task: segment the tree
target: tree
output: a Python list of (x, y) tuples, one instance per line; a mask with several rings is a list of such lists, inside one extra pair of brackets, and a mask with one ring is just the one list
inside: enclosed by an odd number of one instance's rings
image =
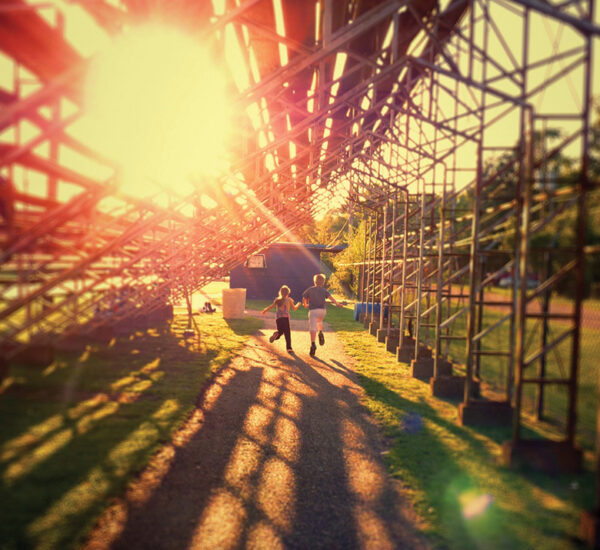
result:
[(351, 227), (347, 237), (347, 247), (343, 252), (336, 254), (333, 258), (334, 273), (330, 282), (331, 288), (347, 295), (358, 295), (360, 280), (360, 268), (359, 264), (364, 261), (365, 251), (365, 240), (366, 222), (361, 220)]
[[(570, 259), (570, 251), (574, 249), (576, 242), (577, 206), (573, 205), (555, 216), (553, 220), (531, 238), (532, 248), (539, 248), (543, 249), (556, 248), (557, 252), (551, 255), (551, 271), (555, 272)], [(593, 107), (594, 119), (590, 127), (588, 147), (589, 161), (589, 170), (588, 175), (592, 189), (588, 191), (585, 202), (588, 223), (584, 246), (600, 246), (600, 227), (592, 221), (600, 218), (600, 99), (596, 99)], [(557, 162), (558, 186), (575, 185), (582, 181), (581, 167), (572, 160)], [(585, 257), (585, 288), (584, 295), (589, 297), (593, 285), (600, 283), (600, 254), (593, 254)], [(562, 294), (569, 296), (574, 295), (573, 278), (568, 276), (558, 285), (557, 290)], [(544, 269), (542, 255), (533, 258), (538, 270)], [(554, 207), (560, 207), (558, 200)]]

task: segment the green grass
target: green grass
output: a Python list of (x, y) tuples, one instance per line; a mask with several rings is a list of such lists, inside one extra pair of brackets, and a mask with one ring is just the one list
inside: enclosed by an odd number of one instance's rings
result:
[[(581, 474), (551, 476), (536, 472), (515, 472), (499, 465), (502, 442), (511, 436), (511, 427), (490, 429), (463, 427), (458, 424), (457, 402), (432, 398), (429, 385), (408, 376), (408, 366), (399, 362), (358, 323), (352, 320), (350, 308), (328, 312), (327, 319), (344, 343), (346, 351), (355, 358), (360, 381), (366, 392), (365, 404), (380, 424), (389, 447), (386, 459), (391, 474), (401, 481), (410, 500), (426, 525), (424, 530), (435, 547), (458, 549), (573, 549), (581, 547), (575, 540), (580, 512), (593, 507), (593, 477), (590, 471)], [(582, 383), (595, 376), (592, 359), (584, 353), (582, 364)], [(527, 427), (527, 435), (535, 436), (536, 426)]]
[[(197, 315), (202, 337), (183, 340), (186, 318), (177, 316), (170, 330), (140, 332), (104, 345), (90, 345), (83, 353), (63, 353), (45, 370), (14, 366), (0, 393), (0, 473), (3, 482), (0, 491), (0, 547), (4, 549), (22, 548), (77, 548), (110, 499), (122, 493), (130, 478), (142, 470), (152, 456), (187, 419), (206, 380), (240, 350), (249, 335), (257, 330), (262, 321), (250, 318), (225, 321), (218, 315)], [(329, 306), (326, 321), (336, 330), (348, 353), (356, 359), (358, 376), (366, 392), (365, 403), (381, 426), (390, 451), (385, 456), (390, 473), (401, 481), (411, 502), (424, 521), (424, 530), (435, 547), (457, 549), (579, 549), (575, 539), (580, 510), (593, 508), (593, 477), (590, 472), (552, 477), (534, 472), (514, 472), (498, 465), (501, 442), (510, 438), (510, 428), (478, 429), (458, 426), (456, 402), (432, 398), (427, 384), (407, 377), (407, 366), (399, 363), (352, 318), (352, 307), (341, 309)], [(580, 388), (580, 436), (583, 441), (594, 434), (597, 397), (595, 359), (598, 352), (597, 335), (583, 331)], [(484, 511), (468, 519), (464, 511), (478, 502)], [(262, 309), (271, 302), (247, 300), (247, 309)], [(291, 318), (307, 319), (307, 310), (301, 307)], [(534, 434), (537, 428), (531, 423), (527, 433)]]
[(219, 315), (198, 316), (201, 337), (184, 340), (183, 332), (187, 326), (187, 318), (176, 316), (172, 325), (164, 332), (149, 330), (114, 340), (105, 345), (90, 345), (81, 353), (63, 353), (57, 356), (53, 364), (43, 370), (16, 364), (4, 382), (0, 396), (0, 474), (2, 478), (0, 493), (0, 547), (7, 550), (15, 548), (77, 548), (90, 528), (112, 498), (122, 493), (129, 479), (144, 467), (150, 458), (188, 418), (208, 377), (229, 361), (261, 324), (260, 320), (250, 318), (226, 321)]

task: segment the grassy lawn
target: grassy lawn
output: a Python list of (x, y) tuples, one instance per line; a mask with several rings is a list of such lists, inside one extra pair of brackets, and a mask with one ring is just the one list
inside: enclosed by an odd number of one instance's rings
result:
[(201, 338), (183, 339), (183, 332), (187, 326), (187, 317), (179, 316), (163, 331), (150, 330), (115, 339), (108, 344), (89, 345), (80, 353), (62, 353), (45, 369), (15, 365), (3, 383), (0, 395), (0, 416), (5, 419), (0, 426), (0, 474), (2, 478), (0, 493), (0, 547), (4, 550), (20, 548), (77, 548), (88, 530), (113, 497), (122, 493), (131, 476), (142, 470), (150, 458), (189, 416), (203, 385), (211, 374), (228, 362), (262, 323), (252, 318), (224, 321), (221, 315), (198, 316)]
[[(396, 361), (395, 357), (363, 329), (362, 324), (353, 321), (351, 308), (340, 310), (333, 308), (328, 312), (327, 320), (344, 343), (346, 350), (356, 361), (359, 378), (366, 392), (366, 405), (380, 424), (389, 446), (386, 461), (391, 474), (400, 480), (416, 509), (427, 524), (426, 532), (436, 547), (457, 549), (573, 549), (581, 547), (576, 538), (580, 511), (593, 507), (593, 476), (589, 470), (581, 474), (552, 476), (534, 472), (515, 472), (499, 465), (501, 443), (511, 437), (511, 427), (490, 429), (463, 427), (458, 424), (457, 403), (431, 397), (429, 385), (408, 376), (408, 365)], [(586, 351), (585, 342), (591, 343), (589, 335), (584, 338), (582, 366), (582, 400), (588, 399), (589, 417), (596, 414), (596, 390), (591, 381), (597, 377), (591, 354)], [(527, 427), (528, 434), (532, 436), (539, 430), (532, 424)]]

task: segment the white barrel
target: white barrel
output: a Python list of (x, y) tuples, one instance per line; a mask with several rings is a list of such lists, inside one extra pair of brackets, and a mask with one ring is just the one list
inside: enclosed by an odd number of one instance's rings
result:
[(237, 319), (244, 318), (245, 307), (246, 303), (246, 288), (231, 288), (222, 290), (222, 306), (223, 318), (230, 319)]

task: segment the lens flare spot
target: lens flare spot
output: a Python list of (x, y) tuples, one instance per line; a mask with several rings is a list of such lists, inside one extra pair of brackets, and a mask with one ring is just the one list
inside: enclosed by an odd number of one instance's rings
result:
[(462, 514), (465, 519), (473, 519), (482, 516), (494, 501), (493, 496), (489, 494), (481, 494), (470, 491), (460, 495), (459, 499), (462, 509)]
[(223, 170), (227, 138), (231, 128), (230, 120), (231, 104), (227, 99), (225, 75), (210, 58), (197, 39), (178, 30), (161, 25), (146, 25), (131, 30), (118, 37), (92, 61), (86, 82), (86, 112), (95, 135), (98, 149), (115, 160), (127, 178), (121, 184), (127, 188), (127, 181), (137, 182), (141, 189), (126, 189), (138, 193), (152, 194), (157, 191), (150, 185), (152, 181), (188, 192), (190, 176), (211, 177)]

